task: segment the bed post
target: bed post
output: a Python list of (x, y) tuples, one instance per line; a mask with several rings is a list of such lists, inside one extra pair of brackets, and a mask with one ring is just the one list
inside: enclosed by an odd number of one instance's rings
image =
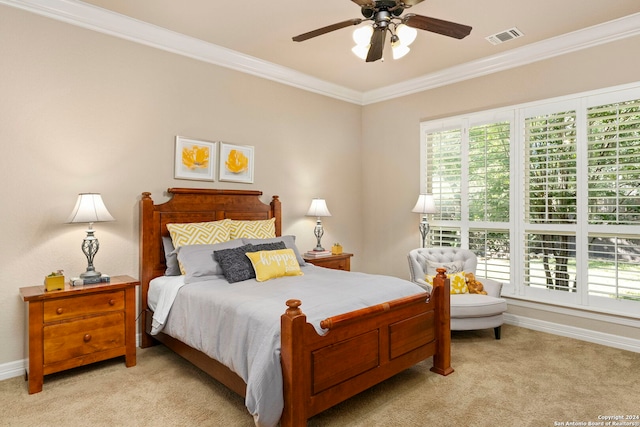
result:
[(152, 223), (153, 217), (153, 207), (154, 203), (149, 192), (143, 192), (140, 205), (140, 246), (139, 257), (140, 255), (139, 265), (141, 288), (140, 296), (141, 294), (140, 308), (142, 312), (140, 319), (139, 329), (141, 334), (141, 348), (145, 348), (154, 344), (154, 340), (146, 333), (147, 317), (147, 295), (149, 286), (149, 282), (152, 278), (153, 265), (150, 261), (153, 255), (151, 250), (153, 242), (152, 239), (157, 238), (151, 229), (145, 230), (145, 226)]
[(306, 425), (307, 418), (305, 409), (307, 399), (306, 392), (309, 388), (306, 384), (310, 377), (310, 373), (303, 362), (304, 356), (304, 343), (294, 343), (294, 337), (303, 337), (303, 329), (306, 324), (306, 317), (300, 308), (301, 301), (294, 299), (286, 301), (287, 310), (281, 317), (281, 360), (283, 379), (284, 408), (281, 419), (281, 427), (294, 427)]
[(270, 204), (272, 213), (276, 219), (275, 224), (275, 232), (276, 236), (281, 236), (282, 229), (281, 218), (281, 202), (278, 195), (274, 195)]
[(445, 275), (446, 269), (442, 268), (437, 268), (437, 274), (433, 280), (433, 288), (432, 292), (434, 296), (436, 304), (436, 352), (433, 357), (433, 364), (432, 371), (445, 376), (455, 372), (451, 366), (451, 354), (450, 350), (451, 344), (450, 313), (450, 279)]

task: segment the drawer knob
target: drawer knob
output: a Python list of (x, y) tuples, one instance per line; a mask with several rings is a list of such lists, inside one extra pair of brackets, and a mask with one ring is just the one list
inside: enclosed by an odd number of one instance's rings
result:
[(58, 315), (62, 314), (64, 310), (62, 308), (58, 308), (57, 307), (56, 312)]
[(114, 299), (110, 299), (109, 301), (109, 305), (113, 306), (115, 305), (115, 301)]
[(90, 334), (85, 334), (83, 338), (84, 342), (89, 342), (91, 339), (92, 338)]

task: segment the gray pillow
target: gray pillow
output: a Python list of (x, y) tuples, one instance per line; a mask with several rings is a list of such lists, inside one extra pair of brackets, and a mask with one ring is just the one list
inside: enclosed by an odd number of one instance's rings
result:
[(218, 250), (213, 253), (215, 259), (219, 264), (222, 269), (224, 276), (229, 283), (233, 283), (250, 279), (256, 277), (255, 272), (250, 260), (245, 254), (248, 252), (255, 252), (265, 250), (271, 250), (286, 249), (284, 242), (276, 242), (256, 245), (248, 244), (239, 247), (228, 249)]
[(166, 267), (165, 274), (167, 276), (177, 276), (181, 275), (181, 273), (178, 262), (177, 255), (174, 251), (175, 249), (170, 236), (163, 236), (162, 240), (164, 251)]
[(216, 276), (224, 275), (222, 268), (213, 256), (214, 251), (230, 249), (239, 247), (243, 245), (242, 239), (236, 239), (230, 241), (214, 244), (187, 245), (179, 247), (175, 252), (177, 253), (177, 258), (182, 265), (185, 271), (185, 283), (189, 283), (206, 280)]
[(292, 249), (300, 266), (304, 266), (306, 264), (304, 260), (300, 254), (297, 247), (295, 243), (295, 236), (291, 235), (286, 235), (286, 236), (264, 239), (254, 239), (244, 238), (242, 239), (245, 244), (253, 244), (253, 245), (270, 243), (279, 242), (284, 242), (286, 249)]

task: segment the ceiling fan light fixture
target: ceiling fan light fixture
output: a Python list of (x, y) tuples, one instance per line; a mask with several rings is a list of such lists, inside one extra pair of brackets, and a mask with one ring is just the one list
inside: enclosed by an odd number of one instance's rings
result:
[(352, 52), (358, 57), (363, 60), (365, 60), (367, 56), (370, 46), (368, 45), (357, 45), (352, 48)]
[(355, 29), (352, 35), (354, 42), (359, 46), (365, 46), (369, 45), (373, 32), (373, 26), (367, 25), (362, 27)]
[(392, 46), (392, 51), (393, 59), (395, 60), (399, 59), (403, 57), (408, 53), (409, 53), (410, 49), (408, 46), (401, 44), (400, 45)]
[(402, 45), (408, 46), (414, 42), (417, 36), (417, 30), (404, 24), (400, 24), (396, 29), (396, 33), (399, 38)]

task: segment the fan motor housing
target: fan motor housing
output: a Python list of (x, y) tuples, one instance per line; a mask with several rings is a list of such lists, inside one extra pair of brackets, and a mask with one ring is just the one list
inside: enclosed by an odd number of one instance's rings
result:
[(367, 19), (371, 18), (378, 12), (382, 11), (386, 11), (390, 12), (393, 16), (397, 17), (401, 15), (404, 10), (403, 3), (395, 0), (377, 0), (374, 7), (368, 6), (362, 6), (361, 11), (362, 15)]

